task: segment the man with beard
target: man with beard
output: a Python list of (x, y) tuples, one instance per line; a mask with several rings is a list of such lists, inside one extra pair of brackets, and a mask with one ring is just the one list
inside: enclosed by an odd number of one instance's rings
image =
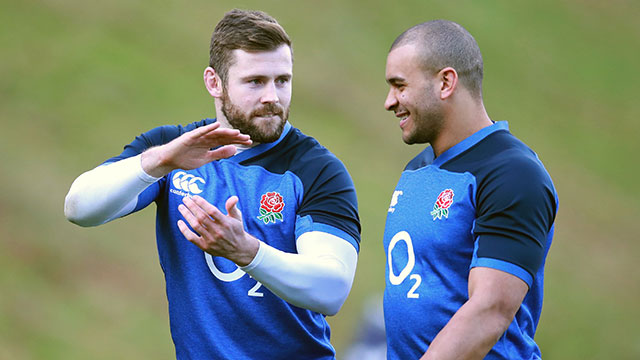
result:
[(210, 63), (204, 73), (204, 82), (215, 103), (217, 119), (208, 119), (185, 126), (163, 126), (138, 136), (122, 153), (76, 179), (65, 201), (65, 214), (69, 220), (82, 226), (95, 226), (140, 210), (155, 201), (157, 208), (157, 246), (166, 281), (171, 331), (178, 358), (255, 359), (335, 359), (335, 351), (329, 341), (330, 331), (324, 316), (336, 314), (349, 293), (355, 272), (360, 234), (356, 195), (352, 181), (343, 164), (315, 140), (292, 127), (287, 121), (291, 97), (292, 49), (288, 35), (274, 19), (263, 12), (232, 10), (216, 26), (211, 40)]
[(475, 39), (461, 26), (450, 21), (436, 20), (414, 26), (399, 36), (392, 45), (387, 57), (386, 78), (390, 88), (384, 107), (398, 116), (403, 139), (407, 144), (430, 143), (428, 147), (408, 163), (399, 180), (388, 211), (383, 243), (387, 259), (384, 311), (388, 359), (540, 359), (540, 351), (533, 338), (542, 308), (544, 262), (551, 243), (557, 206), (557, 196), (551, 179), (534, 152), (510, 133), (506, 122), (493, 122), (486, 113), (482, 97), (483, 60)]

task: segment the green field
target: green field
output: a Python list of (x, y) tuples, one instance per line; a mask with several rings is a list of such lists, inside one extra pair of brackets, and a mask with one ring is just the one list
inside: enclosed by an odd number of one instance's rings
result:
[(340, 356), (349, 344), (364, 302), (383, 291), (385, 259), (382, 247), (382, 231), (391, 194), (404, 164), (424, 147), (403, 145), (395, 117), (382, 108), (387, 89), (383, 76), (387, 49), (398, 33), (419, 22), (442, 17), (461, 23), (475, 36), (483, 52), (485, 64), (484, 102), (493, 120), (509, 120), (511, 131), (535, 149), (551, 174), (561, 197), (555, 239), (547, 262), (545, 305), (537, 338), (545, 359), (640, 359), (640, 266), (636, 263), (640, 253), (640, 192), (639, 179), (640, 118), (640, 3), (636, 1), (544, 0), (534, 2), (478, 1), (319, 1), (315, 2), (207, 1), (156, 1), (0, 0), (0, 124), (0, 359), (170, 359), (175, 356), (169, 333), (164, 283), (156, 252), (153, 208), (92, 230), (76, 227), (65, 220), (62, 212), (64, 196), (75, 176), (115, 154), (136, 135), (158, 125), (192, 122), (213, 115), (213, 103), (202, 84), (202, 72), (208, 61), (208, 44), (213, 25), (232, 7), (263, 9), (277, 18), (293, 38), (295, 57), (291, 124), (316, 137), (343, 160), (352, 175), (358, 191), (363, 233), (358, 271), (352, 293), (340, 313), (331, 319), (333, 341)]

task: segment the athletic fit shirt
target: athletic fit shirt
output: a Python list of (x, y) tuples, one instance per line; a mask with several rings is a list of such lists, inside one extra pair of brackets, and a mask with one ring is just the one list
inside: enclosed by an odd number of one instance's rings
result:
[(417, 359), (424, 353), (437, 334), (468, 299), (468, 279), (470, 268), (481, 266), (500, 270), (518, 277), (528, 284), (529, 291), (509, 328), (487, 355), (486, 359), (540, 359), (540, 351), (533, 339), (542, 308), (544, 262), (551, 243), (557, 206), (557, 195), (550, 177), (534, 152), (510, 133), (506, 122), (498, 122), (477, 132), (434, 159), (433, 149), (428, 147), (411, 161), (404, 170), (393, 194), (388, 212), (384, 236), (384, 250), (387, 256), (384, 310), (389, 359)]
[[(330, 342), (330, 330), (324, 315), (294, 306), (279, 298), (227, 259), (209, 255), (184, 238), (176, 224), (182, 217), (177, 208), (185, 196), (199, 195), (226, 213), (225, 202), (232, 195), (237, 195), (246, 231), (269, 245), (288, 253), (296, 253), (296, 238), (305, 232), (322, 231), (343, 238), (359, 250), (360, 230), (355, 189), (349, 174), (342, 163), (315, 140), (286, 123), (283, 133), (277, 141), (258, 145), (229, 158), (212, 162), (194, 170), (174, 170), (139, 194), (135, 212), (155, 201), (157, 208), (156, 232), (160, 263), (165, 275), (171, 331), (178, 359), (334, 359), (335, 351)], [(187, 126), (162, 126), (138, 136), (120, 155), (107, 161), (112, 162), (137, 155), (150, 147), (166, 143), (186, 132), (216, 121), (207, 119)]]

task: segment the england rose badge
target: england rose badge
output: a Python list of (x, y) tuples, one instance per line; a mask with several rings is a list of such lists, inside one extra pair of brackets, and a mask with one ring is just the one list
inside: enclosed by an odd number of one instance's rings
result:
[(446, 189), (440, 193), (434, 205), (433, 210), (430, 214), (433, 216), (433, 220), (445, 218), (448, 218), (449, 211), (449, 207), (452, 205), (453, 201), (454, 193), (452, 189)]
[(283, 221), (282, 211), (285, 205), (282, 197), (279, 193), (275, 192), (268, 192), (262, 195), (259, 210), (260, 214), (257, 218), (267, 224), (271, 222), (275, 224), (277, 220)]

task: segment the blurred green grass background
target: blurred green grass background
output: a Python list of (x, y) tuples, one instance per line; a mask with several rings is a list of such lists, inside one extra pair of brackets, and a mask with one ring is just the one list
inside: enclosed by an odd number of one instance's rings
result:
[(424, 147), (403, 145), (396, 119), (382, 108), (387, 89), (383, 73), (388, 47), (399, 33), (419, 22), (442, 17), (459, 22), (476, 37), (485, 59), (484, 99), (489, 115), (495, 120), (509, 120), (511, 131), (537, 151), (553, 178), (561, 197), (555, 239), (547, 263), (545, 305), (537, 337), (545, 359), (640, 359), (640, 271), (637, 262), (640, 251), (640, 187), (638, 183), (640, 92), (640, 2), (619, 0), (608, 1), (544, 0), (533, 2), (475, 1), (272, 1), (154, 1), (2, 0), (0, 15), (0, 153), (0, 359), (169, 359), (175, 357), (169, 333), (163, 275), (157, 261), (153, 208), (92, 230), (80, 228), (65, 221), (61, 205), (74, 177), (116, 153), (136, 135), (161, 124), (187, 123), (214, 115), (213, 104), (202, 83), (202, 72), (208, 61), (208, 43), (213, 27), (226, 11), (234, 7), (264, 10), (276, 17), (293, 38), (295, 55), (292, 124), (318, 139), (342, 159), (352, 174), (358, 191), (363, 233), (359, 265), (352, 293), (340, 313), (330, 320), (339, 358), (351, 341), (364, 302), (383, 290), (385, 260), (381, 240), (390, 195), (406, 162)]

